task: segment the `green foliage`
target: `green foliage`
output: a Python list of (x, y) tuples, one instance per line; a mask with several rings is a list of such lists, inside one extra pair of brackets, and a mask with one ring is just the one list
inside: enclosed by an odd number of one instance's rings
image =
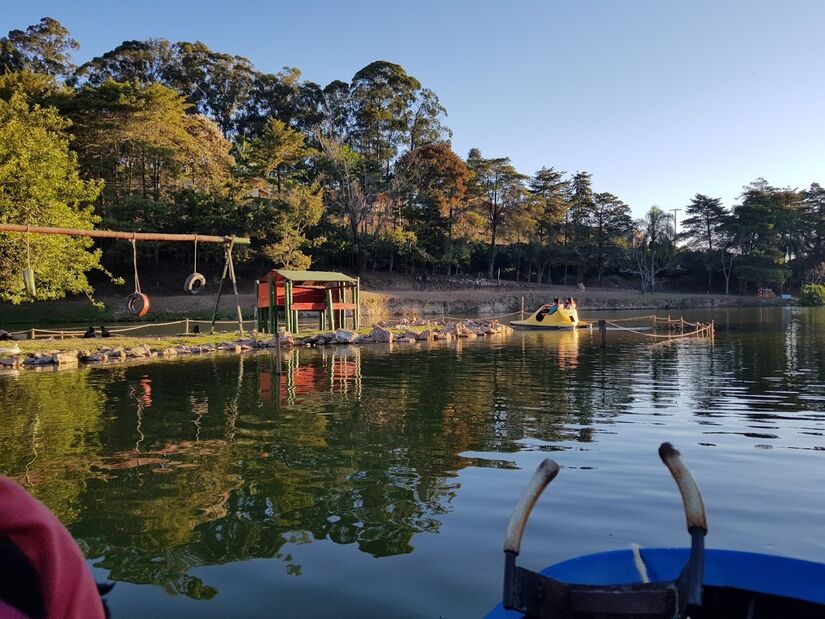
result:
[(79, 49), (79, 44), (69, 36), (69, 31), (58, 21), (49, 17), (43, 17), (39, 23), (28, 27), (25, 31), (17, 30), (10, 31), (7, 36), (0, 38), (0, 73), (22, 71), (43, 74), (54, 77), (68, 76), (74, 68), (71, 59), (71, 51)]
[(799, 301), (800, 305), (807, 306), (821, 306), (825, 305), (825, 285), (815, 284), (805, 284), (800, 288)]
[[(55, 109), (29, 105), (22, 96), (15, 95), (8, 101), (0, 101), (0, 222), (28, 225), (57, 226), (86, 229), (92, 228), (97, 219), (90, 206), (102, 189), (99, 181), (84, 181), (79, 177), (77, 158), (69, 149), (69, 140), (66, 134), (69, 123), (58, 115)], [(16, 303), (30, 299), (24, 289), (21, 272), (29, 264), (34, 271), (37, 284), (37, 299), (59, 299), (70, 293), (92, 293), (86, 275), (88, 271), (100, 268), (100, 250), (92, 250), (92, 239), (57, 236), (32, 235), (28, 240), (26, 234), (0, 233), (0, 300)]]
[[(30, 106), (55, 106), (70, 122), (58, 130), (76, 154), (80, 177), (105, 181), (94, 207), (106, 228), (247, 235), (255, 240), (245, 259), (266, 257), (280, 264), (304, 267), (314, 258), (326, 267), (388, 269), (484, 272), (540, 282), (601, 281), (605, 275), (632, 272), (641, 275), (644, 290), (656, 288), (657, 274), (679, 275), (710, 292), (715, 281), (738, 284), (744, 293), (758, 286), (815, 282), (825, 257), (825, 188), (814, 182), (804, 191), (773, 187), (761, 179), (745, 187), (738, 204), (726, 208), (719, 199), (697, 193), (687, 206), (679, 239), (674, 239), (671, 219), (657, 208), (634, 228), (628, 205), (611, 192), (594, 189), (590, 172), (570, 174), (545, 166), (530, 179), (518, 172), (507, 157), (487, 158), (473, 148), (465, 163), (451, 151), (445, 109), (435, 94), (399, 65), (379, 59), (356, 72), (350, 83), (336, 79), (324, 87), (303, 78), (299, 69), (287, 66), (277, 73), (260, 72), (245, 57), (214, 51), (201, 42), (174, 42), (161, 38), (127, 41), (74, 69), (70, 54), (78, 45), (58, 21), (48, 18), (0, 39), (0, 100), (22, 99)], [(180, 260), (184, 254), (161, 246), (154, 256)], [(33, 174), (40, 162), (30, 157), (20, 164)], [(123, 256), (105, 246), (115, 264)]]

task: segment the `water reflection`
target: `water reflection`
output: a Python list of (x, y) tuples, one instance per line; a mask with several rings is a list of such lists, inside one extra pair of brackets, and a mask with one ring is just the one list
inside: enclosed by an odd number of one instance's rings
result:
[[(110, 367), (0, 379), (0, 470), (26, 485), (58, 514), (92, 557), (117, 580), (155, 585), (170, 593), (206, 601), (221, 592), (221, 577), (195, 569), (263, 558), (276, 560), (283, 574), (302, 575), (301, 546), (323, 542), (350, 547), (369, 557), (400, 557), (414, 553), (423, 534), (436, 535), (459, 554), (466, 545), (490, 542), (468, 524), (458, 536), (443, 531), (459, 497), (497, 506), (495, 497), (465, 495), (459, 479), (465, 471), (515, 468), (522, 453), (552, 450), (587, 452), (621, 439), (616, 458), (629, 457), (635, 439), (664, 430), (697, 437), (700, 445), (731, 444), (815, 451), (824, 447), (825, 312), (758, 312), (722, 316), (717, 342), (688, 340), (653, 346), (630, 335), (612, 334), (607, 348), (601, 348), (591, 332), (523, 333), (508, 339), (398, 346), (300, 348), (283, 351), (283, 376), (276, 375), (272, 353)], [(585, 471), (599, 467), (585, 457), (576, 468)], [(368, 586), (346, 575), (349, 587)]]

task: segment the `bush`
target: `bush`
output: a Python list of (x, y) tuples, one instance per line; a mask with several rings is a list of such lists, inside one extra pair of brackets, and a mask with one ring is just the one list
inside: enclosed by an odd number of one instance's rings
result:
[(821, 306), (825, 305), (825, 285), (813, 284), (806, 284), (801, 287), (799, 299), (799, 304), (806, 306)]

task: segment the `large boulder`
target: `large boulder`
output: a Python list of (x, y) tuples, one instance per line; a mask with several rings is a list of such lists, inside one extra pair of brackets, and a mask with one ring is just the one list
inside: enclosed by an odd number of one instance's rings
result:
[(57, 352), (52, 355), (53, 364), (54, 363), (60, 366), (76, 366), (78, 363), (78, 357), (77, 353), (69, 352)]
[(429, 329), (425, 329), (416, 335), (416, 340), (421, 341), (428, 341), (433, 339), (433, 331)]
[(347, 344), (351, 344), (358, 340), (359, 335), (355, 332), (343, 329), (336, 329), (335, 334), (334, 340), (336, 343)]
[(372, 330), (368, 336), (371, 341), (382, 343), (390, 343), (393, 339), (393, 335), (391, 331), (380, 326), (375, 325)]

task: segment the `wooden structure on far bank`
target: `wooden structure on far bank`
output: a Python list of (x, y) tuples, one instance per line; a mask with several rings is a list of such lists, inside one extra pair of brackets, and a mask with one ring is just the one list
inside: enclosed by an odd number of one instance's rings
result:
[(278, 312), (283, 311), (286, 330), (295, 335), (299, 331), (299, 312), (319, 312), (319, 329), (333, 330), (346, 327), (347, 317), (351, 317), (351, 325), (354, 330), (360, 328), (360, 280), (341, 273), (321, 271), (303, 271), (280, 269), (273, 269), (262, 279), (257, 282), (257, 300), (258, 330), (276, 334), (278, 327)]

